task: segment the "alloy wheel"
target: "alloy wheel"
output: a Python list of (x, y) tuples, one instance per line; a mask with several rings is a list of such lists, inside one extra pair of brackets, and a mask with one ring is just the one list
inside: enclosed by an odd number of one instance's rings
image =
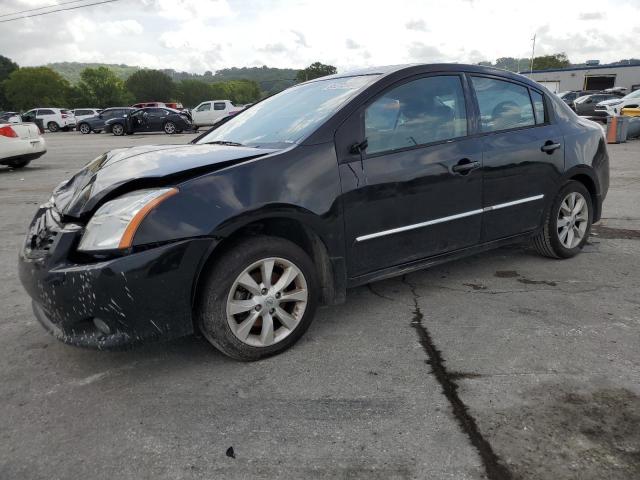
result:
[(86, 134), (90, 133), (90, 129), (89, 125), (85, 124), (81, 124), (83, 125), (80, 125), (80, 131), (82, 134)]
[(171, 122), (167, 122), (164, 127), (165, 133), (169, 134), (173, 134), (176, 132), (176, 128), (175, 124)]
[(304, 315), (309, 298), (309, 294), (306, 280), (301, 270), (291, 262), (283, 258), (271, 257), (257, 261), (245, 269), (234, 281), (229, 293), (226, 306), (227, 322), (234, 335), (243, 343), (256, 347), (267, 347), (281, 341), (292, 333), (299, 324)]
[(589, 219), (589, 213), (587, 201), (581, 193), (575, 192), (569, 192), (561, 202), (556, 223), (558, 237), (562, 245), (568, 249), (572, 249), (578, 246), (583, 239), (587, 230)]
[(112, 126), (112, 131), (114, 135), (118, 136), (122, 135), (124, 130), (121, 124), (116, 124)]

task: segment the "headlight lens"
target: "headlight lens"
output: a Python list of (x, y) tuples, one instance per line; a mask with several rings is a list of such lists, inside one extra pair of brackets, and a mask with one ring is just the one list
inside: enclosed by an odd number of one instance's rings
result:
[(86, 227), (78, 248), (81, 251), (97, 251), (130, 248), (133, 238), (139, 225), (149, 212), (164, 200), (178, 193), (178, 188), (164, 188), (162, 189), (152, 189), (135, 191), (124, 195), (106, 203), (99, 208), (88, 223)]

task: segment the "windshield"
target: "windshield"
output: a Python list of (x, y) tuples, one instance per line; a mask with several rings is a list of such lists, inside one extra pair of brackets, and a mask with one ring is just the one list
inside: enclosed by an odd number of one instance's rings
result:
[(358, 92), (378, 78), (374, 75), (359, 76), (328, 79), (292, 87), (263, 101), (240, 113), (199, 140), (197, 144), (216, 143), (236, 144), (255, 147), (297, 143), (308, 136), (324, 121)]
[(629, 99), (640, 98), (640, 89), (639, 89), (630, 93), (623, 98), (625, 99)]

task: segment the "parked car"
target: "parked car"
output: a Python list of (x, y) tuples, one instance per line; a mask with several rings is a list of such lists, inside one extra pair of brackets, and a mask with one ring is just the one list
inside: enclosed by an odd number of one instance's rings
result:
[(572, 109), (579, 115), (584, 116), (594, 116), (595, 108), (598, 103), (602, 101), (612, 99), (616, 99), (620, 97), (614, 94), (600, 93), (596, 93), (579, 97), (575, 100), (572, 105)]
[(88, 134), (92, 132), (99, 133), (105, 128), (105, 122), (114, 118), (121, 118), (135, 110), (134, 108), (128, 107), (112, 107), (104, 110), (100, 113), (94, 116), (86, 118), (78, 122), (77, 129), (79, 131), (83, 134)]
[(636, 90), (621, 98), (607, 100), (600, 102), (595, 106), (594, 115), (604, 117), (620, 115), (623, 108), (637, 108), (640, 104), (640, 90)]
[(192, 130), (192, 125), (191, 120), (188, 114), (167, 108), (157, 108), (154, 107), (135, 110), (124, 116), (113, 118), (105, 122), (105, 131), (110, 132), (117, 136), (136, 133), (147, 132), (158, 132), (163, 131), (168, 134), (180, 133), (186, 130)]
[(46, 153), (46, 143), (40, 133), (37, 125), (32, 123), (12, 123), (0, 121), (0, 164), (15, 168), (21, 168), (26, 166), (33, 160), (40, 157)]
[(235, 114), (243, 110), (243, 107), (235, 107), (232, 102), (228, 100), (212, 100), (200, 103), (192, 112), (194, 126), (197, 128), (204, 126), (212, 126), (224, 117)]
[(21, 117), (19, 113), (20, 112), (7, 111), (5, 112), (1, 112), (0, 115), (0, 122), (11, 123), (21, 123), (22, 121)]
[(63, 343), (112, 349), (149, 340), (191, 334), (195, 325), (214, 346), (233, 358), (254, 360), (281, 352), (295, 343), (309, 326), (318, 305), (344, 302), (346, 289), (512, 243), (531, 240), (542, 256), (567, 259), (579, 253), (587, 240), (592, 222), (599, 220), (609, 181), (607, 148), (601, 126), (578, 116), (545, 88), (521, 75), (486, 67), (438, 64), (385, 67), (324, 77), (293, 86), (252, 106), (186, 145), (138, 146), (104, 153), (54, 190), (51, 201), (37, 210), (18, 261), (21, 281), (33, 300), (36, 318)]
[(98, 115), (104, 110), (93, 108), (83, 108), (79, 109), (71, 110), (71, 112), (75, 118), (76, 122), (76, 126), (79, 126), (80, 122), (85, 119), (93, 117)]
[(132, 105), (132, 108), (139, 109), (139, 108), (152, 107), (168, 107), (166, 106), (168, 105), (163, 102), (141, 102), (143, 103), (139, 103)]
[(29, 110), (21, 116), (24, 122), (31, 122), (37, 119), (42, 120), (43, 126), (51, 132), (56, 132), (60, 130), (68, 130), (76, 126), (76, 120), (72, 113), (68, 109), (52, 108), (40, 108)]
[(596, 90), (577, 90), (575, 91), (566, 91), (558, 93), (558, 97), (568, 105), (571, 106), (574, 100), (582, 96), (583, 96), (599, 92)]

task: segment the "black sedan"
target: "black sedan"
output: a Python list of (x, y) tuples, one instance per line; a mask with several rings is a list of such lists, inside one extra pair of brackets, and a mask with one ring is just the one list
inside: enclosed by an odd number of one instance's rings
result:
[(56, 188), (50, 201), (39, 208), (32, 222), (19, 260), (21, 281), (32, 299), (36, 318), (59, 339), (69, 344), (102, 348), (122, 347), (156, 338), (174, 338), (200, 330), (213, 346), (235, 359), (253, 360), (280, 352), (294, 344), (311, 323), (318, 305), (344, 302), (346, 289), (512, 243), (530, 241), (543, 256), (562, 259), (578, 254), (587, 241), (592, 222), (599, 220), (609, 181), (609, 162), (603, 131), (596, 123), (577, 116), (562, 100), (525, 76), (480, 66), (439, 64), (384, 67), (320, 78), (291, 87), (235, 115), (187, 145), (139, 146), (104, 153)]
[(191, 118), (188, 113), (168, 108), (154, 107), (148, 107), (131, 111), (128, 114), (108, 120), (105, 124), (105, 131), (110, 132), (117, 136), (128, 134), (147, 132), (164, 132), (168, 134), (180, 133), (184, 131), (193, 129)]
[(88, 134), (92, 132), (99, 133), (105, 128), (105, 124), (108, 120), (116, 118), (123, 118), (136, 109), (129, 107), (112, 107), (104, 110), (99, 114), (95, 116), (81, 120), (75, 128), (83, 134)]

